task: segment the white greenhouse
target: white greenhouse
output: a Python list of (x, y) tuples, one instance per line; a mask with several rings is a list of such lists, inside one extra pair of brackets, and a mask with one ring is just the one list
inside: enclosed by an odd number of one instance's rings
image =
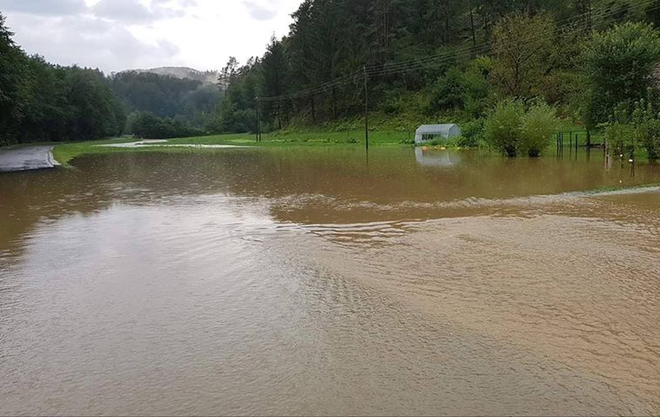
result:
[(455, 124), (442, 124), (438, 125), (423, 125), (418, 128), (416, 132), (415, 141), (418, 144), (424, 143), (439, 139), (448, 140), (457, 137), (461, 135), (461, 131), (459, 126)]

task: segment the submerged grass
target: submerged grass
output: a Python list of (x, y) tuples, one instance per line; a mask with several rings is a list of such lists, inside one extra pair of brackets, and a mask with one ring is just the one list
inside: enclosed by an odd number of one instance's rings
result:
[[(348, 131), (344, 132), (295, 132), (263, 133), (261, 142), (256, 142), (255, 135), (245, 134), (228, 134), (197, 137), (169, 139), (164, 145), (229, 145), (247, 147), (274, 147), (297, 146), (364, 146), (364, 131), (360, 137), (357, 132)], [(76, 142), (57, 144), (53, 151), (54, 158), (64, 166), (68, 166), (71, 161), (78, 156), (85, 154), (104, 154), (122, 152), (195, 152), (202, 151), (207, 152), (213, 149), (180, 148), (154, 145), (134, 148), (119, 148), (99, 146), (97, 145), (127, 143), (139, 141), (139, 139), (129, 138), (117, 138), (105, 140), (84, 142)], [(404, 143), (405, 136), (399, 132), (385, 131), (370, 132), (370, 146), (396, 146)]]
[(69, 162), (78, 156), (84, 154), (107, 153), (120, 151), (124, 151), (127, 149), (106, 147), (97, 146), (102, 144), (123, 143), (129, 143), (135, 141), (135, 139), (123, 138), (83, 142), (73, 142), (56, 144), (52, 152), (54, 157), (57, 162), (66, 167), (69, 166)]
[[(184, 138), (169, 139), (165, 145), (229, 145), (247, 147), (271, 147), (342, 146), (365, 147), (365, 132), (353, 126), (342, 130), (314, 131), (286, 131), (267, 133), (262, 134), (262, 142), (257, 142), (254, 134), (226, 134)], [(75, 142), (55, 144), (53, 154), (56, 160), (64, 166), (68, 166), (71, 160), (82, 154), (104, 154), (120, 152), (209, 152), (213, 149), (178, 148), (154, 145), (146, 147), (132, 148), (123, 148), (103, 147), (98, 145), (117, 143), (128, 143), (140, 140), (132, 138), (116, 138), (106, 140), (83, 142)], [(404, 131), (400, 129), (384, 130), (369, 131), (369, 138), (370, 146), (411, 146), (414, 142), (414, 131)], [(582, 150), (587, 133), (578, 126), (569, 125), (562, 127), (565, 131), (565, 141), (564, 156), (574, 151), (568, 148), (568, 141), (569, 131), (579, 135), (579, 143)], [(546, 150), (546, 156), (556, 155), (556, 147), (553, 142)], [(602, 137), (597, 133), (592, 136), (593, 143), (601, 143)], [(645, 157), (645, 152), (639, 152), (637, 158), (641, 160)], [(437, 145), (441, 147), (455, 147), (448, 143)], [(433, 145), (425, 145), (433, 148)]]
[[(257, 143), (254, 135), (246, 134), (235, 134), (217, 135), (200, 137), (171, 139), (168, 143), (177, 144), (222, 144), (246, 146), (275, 146), (298, 145), (304, 146), (309, 145), (356, 145), (361, 143), (364, 147), (365, 137), (365, 130), (346, 130), (344, 131), (316, 131), (304, 132), (290, 131), (266, 133), (262, 134), (262, 142)], [(396, 131), (371, 131), (369, 135), (370, 145), (380, 146), (387, 145), (398, 145), (409, 139), (409, 134)]]

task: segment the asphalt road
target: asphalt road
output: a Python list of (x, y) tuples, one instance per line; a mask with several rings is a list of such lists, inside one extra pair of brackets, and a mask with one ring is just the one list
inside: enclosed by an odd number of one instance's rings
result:
[(19, 148), (0, 150), (0, 172), (6, 172), (21, 171), (53, 168), (59, 165), (53, 157), (51, 152), (53, 148), (52, 146), (30, 146)]

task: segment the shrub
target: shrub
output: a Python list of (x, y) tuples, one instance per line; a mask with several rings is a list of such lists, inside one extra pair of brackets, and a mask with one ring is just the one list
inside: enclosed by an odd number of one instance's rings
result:
[(548, 146), (552, 140), (552, 136), (557, 131), (558, 120), (556, 114), (556, 110), (544, 103), (539, 103), (532, 106), (527, 113), (523, 116), (521, 130), (521, 141), (519, 145), (519, 149), (522, 153), (526, 153), (531, 157), (539, 157)]
[(460, 109), (464, 107), (466, 92), (465, 82), (463, 74), (458, 68), (452, 68), (442, 77), (437, 80), (433, 88), (431, 100), (429, 107), (429, 111), (434, 112), (434, 111), (452, 109), (456, 108)]
[(635, 129), (632, 124), (615, 122), (606, 127), (605, 137), (611, 149), (614, 153), (623, 155), (624, 154), (631, 151), (633, 139), (635, 134)]
[(538, 157), (547, 147), (551, 141), (552, 137), (558, 126), (558, 121), (555, 109), (544, 103), (535, 103), (527, 111), (522, 101), (518, 100), (506, 99), (498, 104), (485, 121), (484, 129), (486, 142), (492, 147), (498, 150), (507, 156), (511, 157), (526, 153), (529, 157)]
[(387, 114), (397, 114), (405, 110), (404, 95), (406, 91), (396, 88), (391, 90), (387, 90), (383, 92), (383, 98), (382, 105), (381, 109)]
[(474, 147), (478, 146), (480, 140), (484, 138), (484, 119), (478, 119), (465, 123), (462, 127), (462, 136), (457, 142), (459, 146), (464, 147)]
[(605, 132), (607, 141), (611, 149), (617, 154), (632, 156), (636, 148), (640, 146), (646, 149), (649, 159), (654, 160), (660, 158), (660, 116), (655, 112), (654, 107), (651, 101), (640, 100), (633, 105), (635, 109), (632, 113), (625, 109), (625, 106), (621, 106), (615, 111), (611, 122)]
[(501, 152), (506, 156), (513, 157), (517, 155), (521, 139), (521, 130), (523, 118), (525, 111), (523, 103), (518, 100), (507, 99), (500, 102), (489, 115), (485, 123), (484, 129), (486, 141), (495, 149)]
[(657, 119), (650, 120), (644, 123), (639, 131), (639, 136), (642, 146), (646, 149), (649, 160), (655, 160), (660, 159), (660, 120), (656, 118)]
[(646, 149), (649, 159), (654, 160), (660, 158), (660, 115), (654, 111), (653, 100), (649, 96), (649, 101), (641, 100), (635, 104), (635, 110), (632, 117), (636, 130), (633, 139), (632, 147), (631, 151), (634, 151), (635, 145), (640, 145)]
[(486, 99), (489, 94), (489, 83), (487, 77), (487, 71), (480, 67), (477, 63), (472, 63), (464, 72), (455, 67), (448, 70), (446, 74), (438, 79), (432, 88), (431, 95), (427, 110), (431, 113), (439, 111), (454, 110), (464, 110), (473, 117), (478, 117), (482, 116), (485, 108)]
[(649, 24), (628, 22), (616, 26), (605, 32), (595, 34), (586, 49), (584, 57), (586, 72), (592, 87), (592, 93), (586, 111), (585, 119), (593, 125), (607, 121), (612, 109), (626, 102), (629, 110), (633, 110), (632, 104), (636, 101), (644, 98), (648, 88), (653, 88), (655, 81), (653, 74), (660, 57), (660, 34)]
[(198, 129), (192, 129), (188, 127), (180, 121), (167, 118), (160, 118), (149, 112), (134, 112), (129, 119), (129, 124), (131, 132), (138, 137), (152, 139), (166, 139), (178, 137), (202, 136), (204, 132)]
[(487, 76), (482, 68), (478, 68), (474, 63), (465, 73), (463, 77), (464, 87), (466, 91), (464, 98), (464, 110), (472, 117), (482, 117), (486, 111), (487, 107), (490, 85)]

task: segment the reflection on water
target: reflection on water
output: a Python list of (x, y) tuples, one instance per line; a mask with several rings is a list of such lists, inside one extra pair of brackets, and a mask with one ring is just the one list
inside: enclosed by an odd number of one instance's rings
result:
[(441, 151), (429, 149), (421, 147), (415, 147), (415, 156), (418, 164), (423, 166), (434, 167), (452, 167), (458, 165), (461, 160), (461, 152), (457, 151), (447, 151), (445, 150)]
[(606, 168), (596, 154), (560, 159), (507, 159), (471, 152), (456, 153), (405, 149), (374, 149), (368, 159), (355, 148), (274, 150), (239, 149), (187, 154), (120, 154), (77, 159), (72, 170), (0, 175), (0, 414), (513, 414), (601, 414), (658, 415), (660, 404), (660, 189), (652, 187), (640, 191), (584, 193), (593, 188), (660, 183), (660, 168), (638, 165), (633, 179), (627, 166)]

